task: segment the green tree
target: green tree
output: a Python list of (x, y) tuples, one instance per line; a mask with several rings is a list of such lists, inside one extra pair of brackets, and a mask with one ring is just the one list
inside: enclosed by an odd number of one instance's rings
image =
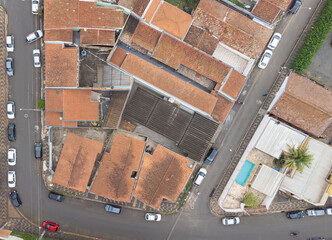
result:
[(304, 147), (302, 144), (297, 147), (288, 145), (288, 151), (283, 151), (283, 156), (282, 160), (284, 161), (283, 167), (290, 167), (288, 168), (296, 167), (297, 170), (302, 173), (305, 166), (309, 168), (313, 159), (313, 155), (308, 154), (308, 148)]
[(38, 108), (43, 109), (45, 108), (45, 100), (41, 99), (39, 99), (37, 103)]
[(258, 207), (259, 201), (258, 203), (259, 197), (254, 194), (255, 193), (250, 192), (246, 194), (243, 202), (247, 207), (256, 208)]

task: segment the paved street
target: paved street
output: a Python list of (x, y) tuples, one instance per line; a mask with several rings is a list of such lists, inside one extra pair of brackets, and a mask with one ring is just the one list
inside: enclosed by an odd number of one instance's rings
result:
[[(332, 218), (327, 216), (316, 218), (307, 217), (301, 220), (289, 220), (282, 214), (275, 214), (241, 217), (241, 225), (225, 227), (221, 224), (221, 220), (210, 213), (209, 206), (209, 195), (218, 182), (223, 170), (232, 157), (243, 136), (264, 99), (263, 94), (268, 92), (274, 80), (310, 16), (312, 10), (318, 1), (306, 0), (297, 15), (285, 17), (278, 28), (284, 36), (267, 69), (263, 70), (255, 69), (241, 99), (245, 103), (235, 107), (235, 111), (231, 113), (231, 117), (218, 142), (220, 146), (218, 157), (212, 166), (208, 168), (208, 176), (199, 188), (193, 188), (193, 195), (188, 199), (188, 203), (177, 214), (163, 215), (161, 223), (149, 223), (144, 220), (144, 212), (124, 208), (120, 216), (105, 213), (103, 204), (75, 199), (67, 197), (63, 203), (52, 201), (47, 198), (48, 193), (41, 177), (40, 162), (33, 158), (33, 143), (40, 140), (40, 113), (36, 111), (23, 109), (35, 109), (37, 101), (40, 95), (40, 72), (33, 67), (32, 50), (38, 47), (39, 41), (28, 45), (24, 40), (26, 35), (38, 28), (37, 17), (31, 14), (31, 1), (23, 0), (0, 0), (1, 4), (8, 10), (8, 34), (15, 34), (15, 50), (13, 54), (15, 75), (9, 79), (9, 99), (16, 102), (17, 115), (14, 121), (17, 127), (17, 141), (9, 146), (17, 147), (17, 165), (10, 168), (16, 170), (17, 178), (17, 188), (24, 204), (19, 208), (24, 215), (34, 223), (38, 225), (45, 220), (53, 221), (59, 223), (62, 231), (78, 233), (105, 239), (187, 239), (252, 239), (293, 239), (288, 235), (292, 231), (301, 231), (304, 239), (316, 236), (332, 237)], [(21, 223), (9, 227), (31, 230), (26, 223)], [(66, 239), (74, 239), (73, 236)]]

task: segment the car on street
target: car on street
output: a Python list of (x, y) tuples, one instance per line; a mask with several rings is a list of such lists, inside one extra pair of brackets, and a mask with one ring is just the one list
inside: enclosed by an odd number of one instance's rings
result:
[(291, 211), (286, 213), (287, 218), (292, 219), (299, 219), (304, 217), (304, 212), (302, 211)]
[(40, 143), (35, 143), (34, 146), (35, 158), (37, 159), (42, 157), (42, 144)]
[(40, 56), (40, 50), (38, 49), (34, 49), (33, 52), (33, 57), (34, 67), (38, 68), (41, 67)]
[(293, 0), (293, 3), (290, 8), (290, 13), (292, 14), (296, 14), (301, 6), (302, 4), (302, 0)]
[(64, 195), (59, 194), (54, 192), (50, 192), (49, 195), (49, 199), (55, 200), (59, 202), (62, 202), (64, 199)]
[(8, 119), (13, 120), (11, 119), (15, 119), (15, 103), (12, 101), (8, 101), (7, 106), (7, 115)]
[(228, 218), (223, 218), (222, 221), (223, 225), (232, 225), (239, 224), (240, 222), (240, 218), (238, 217), (226, 217)]
[(268, 45), (267, 47), (272, 50), (274, 50), (277, 46), (278, 45), (280, 40), (281, 40), (282, 35), (279, 33), (274, 33), (274, 34), (270, 40)]
[(307, 240), (327, 240), (323, 237), (315, 237), (314, 238), (310, 238)]
[(14, 37), (12, 34), (11, 36), (7, 36), (6, 38), (6, 42), (7, 52), (14, 52)]
[(113, 206), (109, 204), (105, 205), (105, 208), (106, 212), (114, 213), (116, 214), (120, 214), (121, 212), (121, 208), (119, 207)]
[(270, 50), (265, 50), (265, 51), (262, 56), (258, 64), (258, 67), (261, 69), (265, 69), (267, 66), (269, 62), (272, 57), (272, 51)]
[(218, 151), (217, 150), (216, 148), (211, 148), (209, 151), (205, 160), (204, 163), (208, 165), (212, 164), (212, 163), (214, 160), (216, 156)]
[(207, 172), (208, 171), (204, 168), (200, 168), (194, 180), (194, 184), (198, 186), (201, 185), (202, 182), (206, 176)]
[(18, 206), (22, 205), (22, 203), (17, 191), (15, 190), (14, 190), (10, 192), (10, 198), (12, 202), (12, 204), (16, 207), (20, 207)]
[(14, 148), (9, 148), (8, 151), (8, 164), (11, 166), (15, 166), (16, 164), (16, 149)]
[(8, 184), (9, 188), (15, 188), (16, 184), (16, 175), (15, 171), (8, 171)]
[(161, 219), (161, 214), (151, 213), (146, 213), (145, 216), (145, 220), (148, 221), (160, 221)]
[(38, 12), (39, 4), (40, 0), (32, 0), (32, 14), (38, 14)]
[(326, 214), (328, 215), (332, 215), (332, 208), (330, 207), (331, 208), (326, 208)]
[(59, 227), (59, 224), (51, 222), (45, 221), (44, 220), (42, 224), (42, 228), (43, 228), (47, 230), (55, 232), (58, 231)]
[(29, 43), (31, 43), (43, 37), (43, 32), (41, 30), (37, 30), (37, 31), (31, 33), (26, 36), (26, 41)]
[(321, 216), (325, 215), (325, 213), (324, 209), (320, 208), (311, 208), (313, 209), (308, 209), (305, 211), (308, 217), (309, 216)]
[(8, 76), (12, 76), (14, 75), (13, 64), (13, 58), (6, 58), (6, 71)]
[(12, 123), (8, 125), (8, 140), (11, 141), (15, 141), (16, 139), (16, 133), (15, 124), (12, 124)]

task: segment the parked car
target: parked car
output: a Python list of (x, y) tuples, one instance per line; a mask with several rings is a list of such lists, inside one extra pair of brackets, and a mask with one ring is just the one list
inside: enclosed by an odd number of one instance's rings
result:
[(326, 214), (328, 215), (332, 215), (332, 208), (326, 208)]
[(8, 137), (9, 141), (15, 141), (16, 139), (16, 133), (15, 124), (12, 124), (12, 123), (8, 125)]
[(7, 36), (6, 38), (6, 42), (7, 52), (14, 52), (14, 37), (12, 34), (11, 36)]
[(290, 13), (293, 14), (297, 13), (302, 4), (302, 0), (294, 0), (293, 3), (293, 4), (290, 9)]
[(8, 76), (12, 76), (14, 75), (13, 64), (13, 58), (6, 58), (6, 71)]
[(239, 224), (240, 222), (240, 218), (238, 217), (229, 217), (227, 218), (223, 218), (222, 221), (223, 225), (232, 225)]
[(312, 209), (307, 209), (306, 212), (307, 216), (321, 216), (325, 215), (325, 213), (324, 209), (320, 208), (314, 208)]
[(270, 50), (265, 50), (265, 51), (262, 56), (258, 64), (258, 67), (262, 69), (265, 69), (267, 66), (269, 62), (272, 57), (272, 51)]
[(15, 119), (15, 103), (12, 101), (8, 101), (7, 106), (7, 115), (8, 119)]
[(15, 190), (14, 190), (10, 192), (10, 198), (12, 202), (12, 204), (16, 207), (20, 207), (18, 206), (22, 205), (22, 203), (17, 191)]
[(53, 200), (55, 200), (59, 202), (62, 202), (64, 200), (64, 196), (60, 194), (52, 192), (49, 193), (49, 198)]
[(208, 165), (212, 164), (212, 163), (214, 160), (217, 154), (217, 149), (215, 148), (211, 148), (209, 151), (205, 160), (204, 163)]
[(43, 37), (43, 32), (41, 30), (37, 30), (37, 31), (31, 33), (26, 36), (26, 41), (29, 43), (31, 43)]
[(37, 0), (32, 0), (32, 14), (38, 14), (39, 2), (41, 1)]
[(51, 222), (45, 221), (44, 220), (42, 224), (42, 228), (43, 228), (47, 230), (55, 232), (58, 231), (59, 227), (59, 224)]
[(105, 208), (106, 212), (112, 212), (110, 213), (120, 214), (121, 212), (121, 208), (119, 207), (113, 206), (108, 204), (104, 206), (106, 207)]
[(292, 212), (287, 212), (286, 215), (289, 219), (299, 219), (304, 217), (304, 212), (302, 211), (290, 211)]
[(272, 50), (274, 50), (277, 46), (278, 45), (280, 40), (281, 40), (282, 35), (279, 33), (274, 33), (274, 34), (270, 40), (268, 45), (267, 47)]
[(40, 56), (40, 50), (38, 49), (34, 49), (33, 52), (33, 57), (34, 67), (38, 67), (37, 68), (41, 67)]
[(15, 148), (12, 148), (8, 149), (8, 164), (11, 166), (15, 166), (16, 164), (16, 150)]
[(148, 221), (160, 221), (161, 219), (161, 214), (151, 213), (146, 213), (145, 216), (145, 220)]
[(34, 148), (35, 154), (35, 158), (37, 158), (37, 159), (42, 157), (42, 144), (40, 143), (35, 143)]
[(194, 180), (194, 184), (199, 186), (202, 182), (206, 176), (207, 172), (208, 171), (204, 168), (200, 168), (200, 169), (197, 174)]
[(307, 240), (327, 240), (323, 237), (315, 237), (314, 238), (310, 238)]
[(16, 184), (16, 175), (15, 171), (8, 171), (8, 184), (9, 188), (15, 188)]

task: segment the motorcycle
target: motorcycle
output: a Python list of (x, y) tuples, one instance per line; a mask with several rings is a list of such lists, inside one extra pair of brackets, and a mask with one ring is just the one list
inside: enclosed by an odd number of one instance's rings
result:
[(301, 236), (301, 233), (299, 232), (294, 232), (290, 233), (290, 235), (295, 237), (300, 236)]

